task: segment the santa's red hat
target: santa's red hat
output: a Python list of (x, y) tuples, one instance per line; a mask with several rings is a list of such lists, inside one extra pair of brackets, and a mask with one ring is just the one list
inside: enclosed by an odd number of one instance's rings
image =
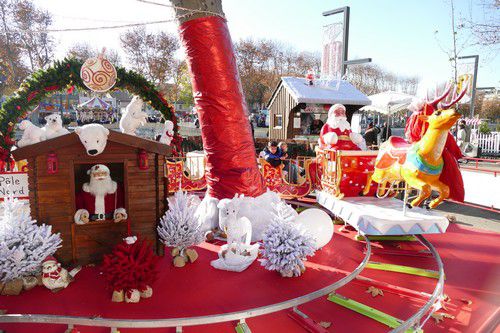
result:
[(110, 169), (106, 166), (102, 164), (98, 164), (93, 166), (87, 172), (88, 175), (92, 174), (96, 172), (104, 172), (108, 174), (109, 176), (110, 172)]
[(335, 104), (331, 106), (328, 113), (328, 118), (341, 116), (342, 117), (346, 117), (346, 109), (344, 105), (340, 104)]
[(48, 256), (43, 260), (42, 264), (53, 261), (55, 263), (57, 263), (58, 262), (56, 258), (52, 256)]

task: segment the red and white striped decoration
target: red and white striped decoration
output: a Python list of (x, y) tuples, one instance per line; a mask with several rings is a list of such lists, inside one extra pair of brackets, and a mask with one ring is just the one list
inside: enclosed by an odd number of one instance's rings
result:
[(478, 126), (480, 124), (481, 120), (482, 119), (476, 118), (464, 118), (465, 122), (467, 126)]

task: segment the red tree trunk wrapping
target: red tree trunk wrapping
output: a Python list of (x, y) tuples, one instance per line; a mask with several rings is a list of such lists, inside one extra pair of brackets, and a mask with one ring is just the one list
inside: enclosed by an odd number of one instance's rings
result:
[(217, 15), (189, 20), (179, 27), (182, 42), (185, 48), (193, 89), (194, 100), (199, 117), (203, 143), (207, 157), (206, 176), (209, 195), (218, 199), (231, 198), (237, 193), (253, 197), (258, 196), (265, 192), (265, 186), (257, 165), (255, 149), (247, 114), (246, 106), (237, 69), (233, 47), (226, 21)]

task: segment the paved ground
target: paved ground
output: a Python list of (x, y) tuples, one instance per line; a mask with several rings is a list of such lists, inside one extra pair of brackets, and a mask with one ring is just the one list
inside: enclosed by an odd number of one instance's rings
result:
[(500, 232), (500, 212), (495, 212), (483, 209), (468, 206), (451, 202), (443, 202), (436, 210), (444, 212), (450, 215), (454, 215), (456, 218), (456, 223), (467, 226), (491, 231)]

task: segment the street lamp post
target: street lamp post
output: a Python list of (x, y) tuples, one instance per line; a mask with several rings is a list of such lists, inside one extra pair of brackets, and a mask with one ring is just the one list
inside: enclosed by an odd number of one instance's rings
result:
[(371, 58), (367, 58), (352, 60), (348, 61), (348, 51), (349, 33), (350, 11), (350, 7), (348, 6), (343, 7), (327, 11), (322, 13), (324, 17), (342, 13), (344, 22), (343, 27), (343, 50), (342, 61), (341, 74), (341, 78), (344, 78), (347, 70), (347, 66), (352, 65), (367, 63), (371, 62), (372, 60)]
[(478, 66), (479, 56), (477, 55), (472, 55), (468, 56), (462, 56), (457, 58), (460, 59), (474, 59), (474, 70), (472, 88), (470, 103), (470, 117), (473, 118), (474, 116), (474, 105), (476, 90), (477, 74), (478, 70)]

